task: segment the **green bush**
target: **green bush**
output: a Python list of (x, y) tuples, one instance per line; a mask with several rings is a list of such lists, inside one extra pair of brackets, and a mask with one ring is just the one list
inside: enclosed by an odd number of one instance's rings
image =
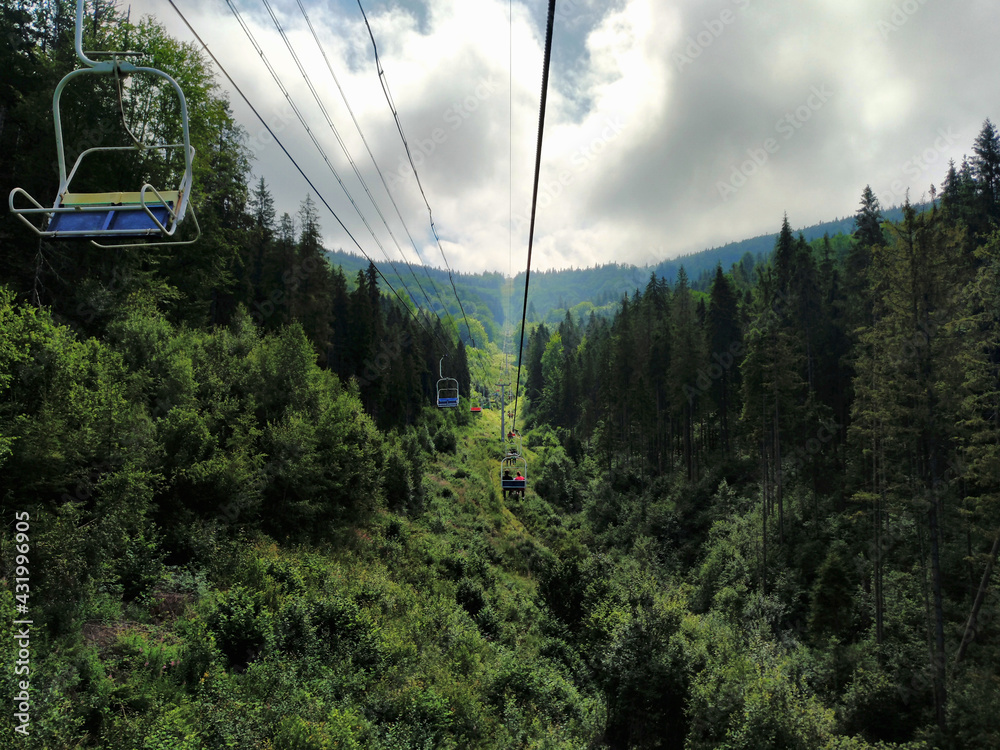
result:
[(390, 509), (397, 511), (408, 509), (414, 500), (411, 484), (412, 469), (401, 444), (397, 440), (386, 441), (382, 463), (382, 482), (387, 504)]
[(454, 431), (445, 425), (441, 425), (438, 430), (434, 435), (433, 440), (434, 450), (440, 453), (454, 454), (457, 449), (457, 438)]
[(288, 717), (282, 720), (273, 739), (274, 747), (283, 750), (360, 750), (362, 746), (356, 738), (363, 726), (357, 717), (349, 711), (341, 711), (335, 708), (328, 715), (325, 721), (317, 722), (310, 722), (298, 716)]
[(215, 636), (219, 649), (226, 658), (229, 665), (236, 670), (242, 670), (262, 652), (271, 634), (272, 626), (270, 613), (263, 606), (260, 593), (252, 593), (242, 586), (238, 585), (220, 595), (213, 609), (207, 619), (208, 625)]
[(458, 583), (456, 590), (456, 602), (465, 609), (471, 617), (475, 618), (486, 605), (486, 600), (482, 585), (477, 581), (464, 577)]

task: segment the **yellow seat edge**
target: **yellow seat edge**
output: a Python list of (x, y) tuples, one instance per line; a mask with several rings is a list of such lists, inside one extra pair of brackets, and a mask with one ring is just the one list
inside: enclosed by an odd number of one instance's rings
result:
[[(61, 205), (66, 206), (127, 205), (131, 204), (136, 205), (141, 204), (141, 192), (109, 192), (107, 193), (67, 193), (63, 195)], [(179, 191), (162, 191), (160, 194), (166, 202), (177, 204)], [(155, 192), (146, 191), (146, 205), (159, 205), (160, 203)]]

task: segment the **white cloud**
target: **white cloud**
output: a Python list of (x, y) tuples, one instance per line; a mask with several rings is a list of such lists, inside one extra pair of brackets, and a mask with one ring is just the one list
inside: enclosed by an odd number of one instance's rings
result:
[[(887, 196), (904, 184), (917, 197), (945, 174), (947, 160), (966, 153), (1000, 91), (995, 74), (1000, 51), (991, 38), (1000, 14), (995, 3), (947, 4), (916, 0), (829, 0), (796, 4), (775, 0), (619, 0), (613, 3), (561, 0), (557, 15), (534, 259), (537, 268), (619, 261), (648, 262), (775, 230), (784, 211), (798, 225), (852, 213), (865, 183)], [(507, 0), (410, 0), (404, 3), (366, 2), (391, 90), (451, 265), (459, 270), (508, 269), (510, 204), (514, 214), (513, 271), (523, 268), (534, 157), (546, 3), (515, 2), (510, 26)], [(397, 188), (393, 194), (425, 258), (440, 265), (424, 209), (379, 84), (367, 33), (354, 3), (307, 1), (310, 16), (382, 170)], [(382, 255), (297, 122), (287, 117), (281, 95), (223, 1), (176, 0), (281, 137), (371, 256)], [(408, 258), (415, 257), (294, 1), (271, 0), (350, 151)], [(240, 8), (391, 257), (399, 255), (355, 178), (266, 13), (258, 3), (241, 0)], [(308, 190), (277, 147), (257, 138), (257, 171), (268, 179), (280, 210), (293, 213)], [(719, 185), (772, 138), (779, 145), (732, 196), (720, 197)], [(136, 0), (132, 12), (154, 11), (181, 40), (191, 36), (165, 3)], [(779, 123), (789, 114), (804, 113), (816, 86), (833, 94), (805, 120), (791, 123), (787, 138)], [(942, 128), (958, 135), (918, 170), (910, 159), (933, 148)], [(354, 249), (331, 217), (323, 217), (328, 245)], [(262, 129), (234, 96), (234, 109), (253, 136)], [(513, 33), (513, 66), (507, 63)]]

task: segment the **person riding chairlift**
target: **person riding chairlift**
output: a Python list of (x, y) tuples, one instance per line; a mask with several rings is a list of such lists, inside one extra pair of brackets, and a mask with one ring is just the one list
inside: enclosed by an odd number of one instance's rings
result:
[[(520, 471), (518, 471), (514, 481), (525, 482), (526, 480), (525, 478)], [(523, 499), (526, 491), (522, 488), (523, 489), (517, 490), (515, 494), (518, 494)]]

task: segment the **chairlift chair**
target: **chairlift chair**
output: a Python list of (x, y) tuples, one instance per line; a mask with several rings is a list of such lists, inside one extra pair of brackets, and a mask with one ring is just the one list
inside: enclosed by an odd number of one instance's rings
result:
[(508, 454), (522, 454), (522, 439), (520, 433), (515, 429), (511, 429), (504, 437), (506, 444), (506, 449)]
[(527, 462), (519, 453), (510, 453), (500, 461), (501, 490), (504, 494), (511, 493), (517, 493), (523, 497), (526, 488)]
[(443, 375), (443, 359), (446, 357), (442, 357), (439, 363), (439, 373), (440, 379), (437, 384), (437, 406), (440, 408), (451, 408), (459, 406), (459, 385), (457, 379), (451, 378), (445, 378)]
[[(129, 52), (84, 52), (82, 45), (82, 25), (84, 0), (78, 0), (77, 7), (75, 44), (77, 57), (83, 66), (66, 74), (56, 87), (53, 96), (53, 113), (59, 175), (59, 189), (51, 207), (44, 206), (19, 186), (9, 193), (9, 209), (39, 236), (54, 239), (89, 239), (97, 247), (118, 247), (145, 244), (192, 244), (201, 234), (193, 208), (189, 205), (193, 173), (194, 148), (190, 145), (189, 122), (185, 97), (178, 83), (168, 74), (155, 68), (138, 66), (122, 61), (119, 57), (140, 54)], [(71, 169), (67, 169), (60, 105), (63, 92), (69, 82), (85, 74), (113, 75), (116, 81), (123, 124), (134, 146), (99, 146), (86, 149), (79, 154)], [(183, 154), (184, 168), (175, 190), (158, 189), (147, 182), (132, 192), (115, 191), (92, 193), (71, 192), (71, 183), (84, 159), (96, 154), (175, 150)], [(148, 143), (141, 141), (132, 133), (124, 119), (124, 108), (121, 102), (121, 77), (133, 74), (146, 74), (164, 79), (171, 85), (179, 100), (182, 131), (182, 143)], [(189, 207), (197, 232), (195, 239), (183, 241), (101, 244), (96, 240), (131, 239), (153, 240), (173, 237)], [(86, 55), (112, 55), (112, 60), (99, 63)], [(15, 196), (25, 199), (30, 205), (15, 206)], [(39, 225), (28, 217), (42, 217)]]

